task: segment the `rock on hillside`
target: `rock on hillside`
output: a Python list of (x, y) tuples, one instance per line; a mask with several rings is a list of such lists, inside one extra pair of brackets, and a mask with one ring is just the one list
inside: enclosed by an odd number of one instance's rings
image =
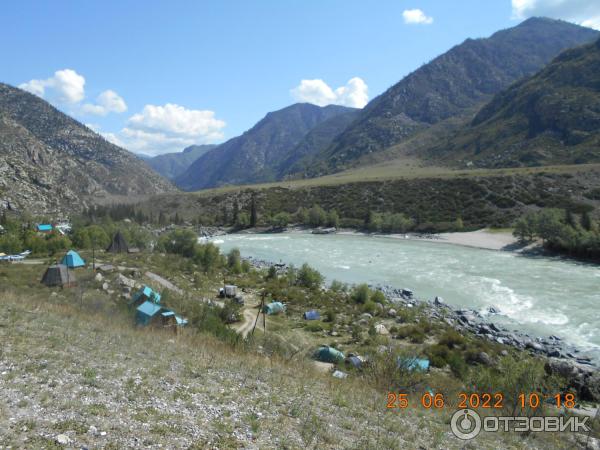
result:
[(61, 112), (42, 99), (20, 89), (0, 83), (0, 207), (39, 213), (79, 210), (90, 203), (109, 200), (117, 196), (126, 196), (130, 198), (172, 191), (175, 189), (169, 182), (153, 171), (143, 162), (127, 151), (109, 142), (80, 123)]
[(399, 143), (421, 130), (487, 101), (494, 95), (522, 77), (531, 75), (539, 70), (565, 49), (588, 43), (600, 36), (597, 31), (561, 21), (543, 18), (531, 18), (515, 27), (500, 31), (485, 39), (469, 39), (416, 70), (369, 103), (362, 111), (357, 120), (335, 139), (330, 147), (318, 157), (316, 167), (327, 166), (329, 171), (339, 170), (350, 165), (361, 156), (380, 151)]

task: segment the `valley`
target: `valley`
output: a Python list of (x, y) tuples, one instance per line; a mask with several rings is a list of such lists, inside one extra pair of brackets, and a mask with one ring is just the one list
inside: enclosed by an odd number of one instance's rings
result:
[[(600, 7), (576, 2), (511, 2), (512, 16), (489, 3), (484, 17), (460, 4), (437, 3), (434, 14), (389, 3), (268, 4), (240, 2), (226, 9), (215, 2), (155, 3), (150, 9), (89, 1), (84, 5), (9, 11), (3, 30), (7, 68), (0, 89), (0, 449), (120, 448), (245, 449), (600, 449), (600, 293)], [(481, 417), (588, 419), (586, 432), (484, 431), (463, 441), (469, 409)], [(485, 394), (502, 400), (490, 409), (478, 402)], [(555, 12), (577, 8), (578, 16)]]

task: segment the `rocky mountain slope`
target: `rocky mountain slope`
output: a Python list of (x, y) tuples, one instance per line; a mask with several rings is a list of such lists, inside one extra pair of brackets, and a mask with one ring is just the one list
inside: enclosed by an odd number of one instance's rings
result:
[(0, 207), (39, 213), (63, 211), (80, 209), (91, 202), (107, 200), (114, 196), (134, 197), (171, 191), (175, 189), (169, 182), (153, 171), (143, 162), (127, 151), (112, 144), (80, 123), (59, 111), (44, 100), (20, 89), (0, 83)]
[(322, 122), (313, 128), (288, 155), (279, 165), (278, 170), (278, 178), (282, 178), (289, 174), (305, 173), (309, 171), (314, 156), (318, 155), (330, 145), (334, 138), (347, 128), (358, 116), (360, 111), (359, 109), (352, 109)]
[(216, 145), (192, 145), (186, 148), (181, 152), (169, 153), (151, 157), (147, 157), (142, 155), (138, 155), (152, 168), (161, 175), (170, 180), (174, 179), (186, 171), (196, 159), (208, 152), (216, 147)]
[[(252, 128), (241, 135), (228, 141), (202, 156), (185, 172), (175, 179), (176, 184), (186, 190), (195, 190), (227, 184), (243, 184), (276, 180), (287, 162), (294, 163), (295, 150), (305, 136), (318, 125), (335, 117), (354, 111), (353, 109), (335, 105), (323, 107), (305, 103), (296, 104), (268, 114)], [(316, 145), (329, 142), (340, 130), (339, 124), (331, 124), (321, 129), (319, 133), (310, 137)], [(313, 152), (314, 147), (310, 145), (297, 151), (305, 153)]]
[(405, 140), (417, 132), (484, 102), (522, 77), (531, 75), (539, 70), (563, 50), (590, 42), (600, 35), (597, 31), (561, 21), (543, 18), (531, 18), (512, 28), (500, 31), (485, 39), (469, 39), (413, 72), (368, 104), (362, 111), (357, 120), (335, 139), (330, 147), (316, 158), (312, 165), (321, 171), (330, 172), (350, 166), (357, 158), (383, 150)]
[(600, 162), (600, 39), (592, 44), (565, 51), (539, 73), (512, 86), (498, 95), (477, 114), (470, 124), (460, 129), (451, 140), (428, 151), (428, 156), (435, 161), (445, 160), (448, 164), (471, 165), (482, 167), (505, 167)]

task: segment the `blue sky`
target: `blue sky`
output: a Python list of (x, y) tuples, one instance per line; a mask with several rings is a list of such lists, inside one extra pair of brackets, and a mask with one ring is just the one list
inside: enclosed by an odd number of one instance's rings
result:
[[(244, 132), (270, 111), (276, 110), (300, 100), (361, 106), (413, 70), (467, 38), (485, 37), (500, 29), (516, 25), (522, 18), (540, 13), (600, 25), (598, 6), (590, 10), (587, 5), (598, 1), (566, 0), (472, 0), (360, 1), (356, 0), (136, 1), (24, 1), (4, 3), (0, 23), (2, 65), (0, 81), (29, 89), (132, 151), (154, 154), (179, 150), (191, 143), (220, 142)], [(551, 5), (541, 9), (544, 3), (562, 3), (562, 10)]]

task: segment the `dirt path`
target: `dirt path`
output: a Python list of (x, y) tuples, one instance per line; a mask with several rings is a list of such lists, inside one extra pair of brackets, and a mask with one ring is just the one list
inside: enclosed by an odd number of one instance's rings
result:
[[(258, 311), (254, 308), (244, 308), (242, 315), (243, 319), (241, 323), (236, 323), (233, 328), (240, 334), (245, 338), (252, 330), (256, 317)], [(263, 318), (259, 318), (257, 325), (257, 329), (262, 330), (264, 315)]]
[[(242, 313), (242, 320), (230, 326), (240, 335), (245, 338), (251, 332), (255, 322), (260, 302), (253, 294), (248, 293), (244, 295), (245, 300), (245, 304), (241, 311)], [(263, 314), (257, 322), (256, 328), (262, 331), (264, 323), (265, 317)]]

